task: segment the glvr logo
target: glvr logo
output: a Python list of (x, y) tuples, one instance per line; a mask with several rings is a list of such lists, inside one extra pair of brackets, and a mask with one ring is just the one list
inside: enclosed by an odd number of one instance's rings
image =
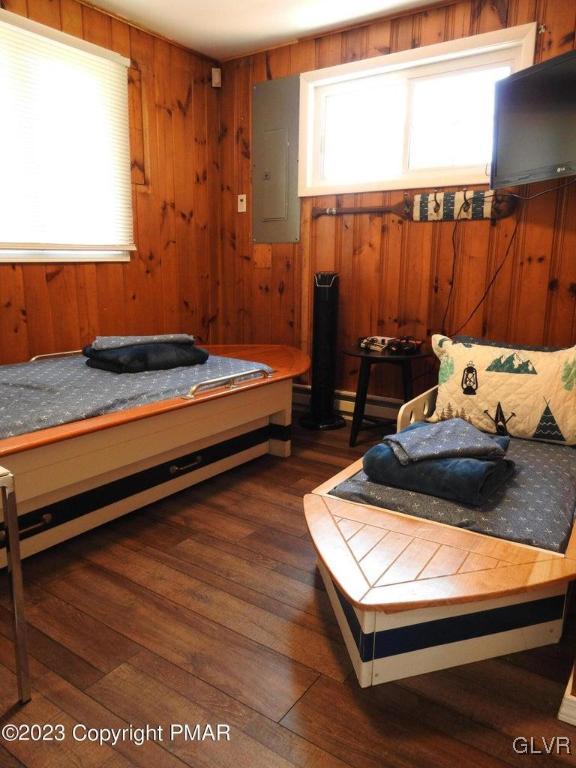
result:
[(558, 755), (563, 753), (568, 755), (572, 754), (571, 749), (571, 743), (569, 737), (561, 736), (552, 736), (549, 740), (544, 737), (518, 737), (513, 740), (513, 749), (516, 754), (537, 754)]

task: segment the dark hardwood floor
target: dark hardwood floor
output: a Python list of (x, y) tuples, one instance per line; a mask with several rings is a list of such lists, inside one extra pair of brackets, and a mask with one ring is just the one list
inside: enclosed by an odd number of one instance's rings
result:
[[(2, 723), (64, 724), (68, 737), (61, 743), (0, 740), (0, 768), (142, 767), (317, 768), (452, 768), (542, 765), (546, 762), (576, 764), (575, 756), (518, 755), (512, 750), (515, 737), (534, 737), (541, 750), (543, 737), (568, 736), (576, 752), (576, 729), (556, 720), (576, 644), (571, 620), (559, 645), (362, 690), (358, 686), (318, 574), (302, 511), (301, 496), (363, 453), (372, 437), (365, 432), (357, 449), (347, 447), (348, 429), (321, 434), (296, 430), (291, 459), (265, 457), (128, 516), (26, 561), (25, 572), (34, 698), (23, 708), (15, 707), (15, 684), (6, 578), (0, 578), (0, 709)], [(114, 746), (74, 740), (71, 734), (76, 723), (97, 729), (177, 723), (230, 724), (230, 742), (149, 742), (142, 746), (122, 740)]]

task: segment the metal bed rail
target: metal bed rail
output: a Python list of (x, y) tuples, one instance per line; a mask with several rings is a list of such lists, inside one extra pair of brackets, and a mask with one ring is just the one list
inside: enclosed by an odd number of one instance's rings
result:
[[(187, 395), (182, 395), (186, 399), (194, 399), (201, 389), (211, 387), (225, 386), (230, 389), (237, 388), (245, 378), (247, 382), (252, 378), (262, 377), (265, 378), (273, 378), (274, 372), (262, 367), (258, 367), (243, 372), (214, 378), (197, 383), (191, 386)], [(28, 362), (33, 362), (44, 359), (72, 356), (81, 354), (83, 350), (73, 350), (56, 353), (52, 353), (37, 355), (31, 358)]]
[(55, 358), (78, 355), (82, 353), (81, 349), (77, 350), (73, 350), (55, 353), (40, 354), (30, 358), (29, 362), (34, 362), (41, 359)]
[(190, 389), (187, 395), (183, 395), (185, 399), (194, 399), (202, 388), (209, 387), (225, 386), (227, 388), (232, 389), (237, 388), (242, 381), (247, 377), (251, 377), (245, 383), (258, 377), (270, 378), (274, 375), (274, 371), (259, 367), (238, 373), (222, 376), (196, 383)]
[(13, 612), (13, 620), (17, 683), (20, 702), (25, 703), (31, 699), (27, 640), (27, 632), (24, 611), (24, 594), (20, 550), (20, 546), (14, 478), (11, 472), (0, 466), (0, 490), (4, 520), (7, 557)]

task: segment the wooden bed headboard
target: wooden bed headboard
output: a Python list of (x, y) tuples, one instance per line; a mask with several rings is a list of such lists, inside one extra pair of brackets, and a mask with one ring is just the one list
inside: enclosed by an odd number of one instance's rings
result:
[(399, 411), (397, 419), (397, 430), (399, 431), (412, 423), (426, 420), (434, 413), (438, 389), (438, 385), (419, 395), (403, 405)]

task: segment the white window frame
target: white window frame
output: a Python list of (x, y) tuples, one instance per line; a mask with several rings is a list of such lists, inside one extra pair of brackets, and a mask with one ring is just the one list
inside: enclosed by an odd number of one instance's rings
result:
[(509, 63), (513, 73), (533, 64), (537, 27), (536, 22), (505, 29), (386, 55), (307, 72), (300, 74), (299, 193), (300, 197), (336, 194), (472, 184), (489, 184), (489, 167), (439, 167), (414, 171), (407, 168), (410, 125), (408, 103), (404, 139), (404, 161), (402, 175), (392, 178), (352, 183), (337, 183), (325, 181), (320, 177), (323, 160), (322, 149), (323, 107), (321, 103), (333, 85), (382, 74), (391, 74), (408, 70), (405, 77), (423, 77), (483, 66), (482, 58), (488, 66)]
[[(130, 262), (130, 252), (137, 250), (132, 232), (132, 243), (117, 245), (112, 244), (104, 250), (96, 246), (87, 246), (83, 244), (71, 245), (18, 243), (10, 244), (0, 243), (0, 263), (50, 263), (73, 262)], [(128, 82), (128, 69), (131, 65), (131, 60), (114, 51), (34, 21), (19, 14), (13, 13), (0, 8), (0, 17), (1, 21), (61, 43), (122, 65), (126, 70), (126, 130), (129, 131)]]

